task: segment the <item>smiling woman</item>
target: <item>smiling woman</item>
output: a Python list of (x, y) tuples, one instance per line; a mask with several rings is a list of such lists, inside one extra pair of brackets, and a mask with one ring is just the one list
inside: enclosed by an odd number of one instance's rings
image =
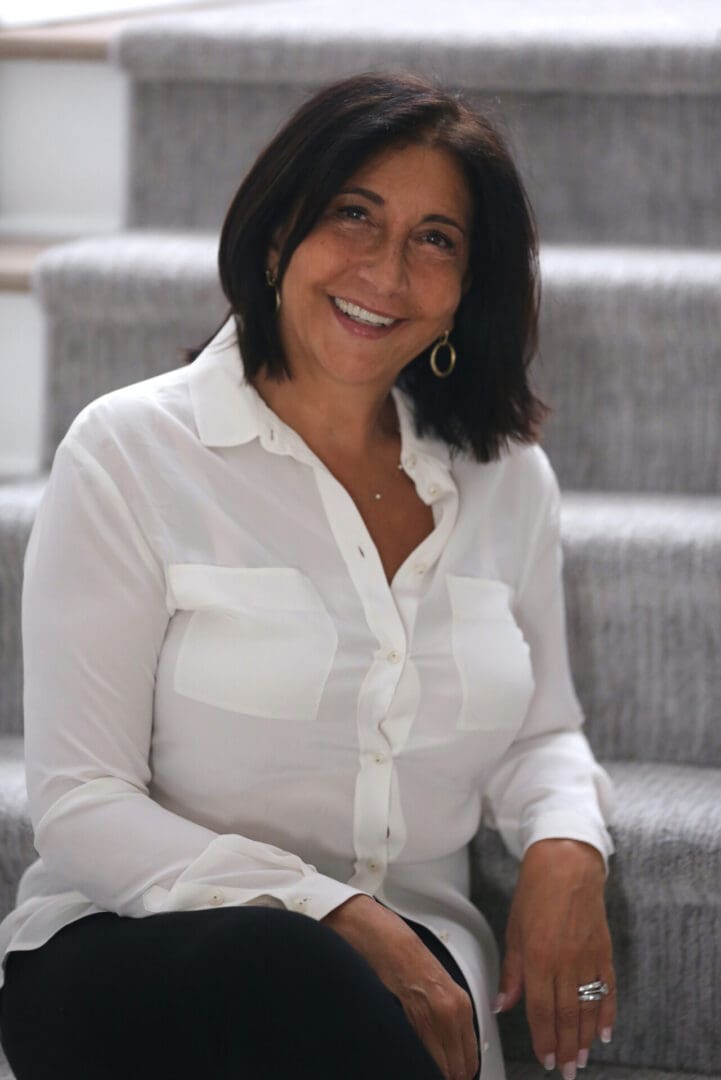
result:
[[(473, 216), (472, 198), (461, 166), (446, 150), (422, 144), (388, 148), (370, 158), (330, 202), (288, 263), (281, 289), (280, 329), (294, 384), (259, 378), (255, 386), (277, 406), (283, 393), (294, 400), (303, 395), (298, 383), (309, 384), (307, 396), (323, 401), (331, 392), (330, 410), (336, 417), (353, 388), (352, 415), (343, 423), (348, 439), (368, 425), (356, 403), (379, 396), (382, 401), (407, 363), (453, 326), (456, 310), (470, 283), (468, 236)], [(271, 272), (276, 274), (287, 230), (277, 230), (268, 254)], [(309, 392), (321, 382), (329, 389), (324, 393)]]
[[(98, 398), (75, 419), (58, 449), (26, 552), (22, 593), (28, 798), (39, 858), (19, 883), (19, 906), (0, 927), (9, 958), (0, 1017), (3, 1045), (18, 1076), (176, 1077), (295, 1076), (326, 1080), (506, 1080), (493, 999), (510, 1008), (524, 992), (536, 1056), (570, 1080), (614, 1017), (613, 964), (603, 899), (613, 789), (581, 731), (583, 716), (572, 686), (565, 635), (558, 482), (536, 435), (546, 408), (528, 388), (528, 368), (535, 350), (538, 294), (536, 237), (530, 207), (507, 148), (489, 119), (443, 88), (413, 75), (365, 73), (323, 88), (292, 116), (244, 178), (223, 223), (218, 262), (230, 311), (219, 330), (189, 364)], [(486, 915), (470, 899), (469, 845), (483, 818), (521, 861), (502, 969)]]
[[(431, 430), (455, 451), (469, 448), (479, 462), (493, 459), (509, 437), (533, 443), (549, 408), (528, 388), (527, 369), (535, 350), (540, 292), (535, 225), (525, 191), (507, 147), (489, 118), (419, 77), (407, 75), (400, 79), (369, 74), (355, 77), (319, 93), (298, 110), (258, 158), (233, 199), (222, 230), (219, 259), (223, 288), (232, 305), (248, 378), (260, 375), (265, 387), (310, 374), (300, 357), (314, 356), (316, 376), (329, 349), (349, 373), (359, 357), (360, 340), (384, 340), (382, 351), (366, 352), (355, 377), (399, 385), (413, 395), (420, 431)], [(449, 330), (452, 352), (442, 348), (444, 369), (455, 354), (464, 359), (442, 384), (429, 365), (434, 348)], [(277, 318), (267, 295), (266, 274), (272, 270), (289, 314)], [(310, 259), (316, 276), (304, 299), (298, 295), (300, 277), (290, 265)], [(355, 332), (355, 346), (337, 336), (323, 308), (333, 301), (337, 324)], [(395, 320), (380, 330), (377, 323), (342, 304)], [(259, 249), (272, 244), (263, 265), (259, 266)], [(300, 322), (293, 316), (308, 301)], [(289, 348), (288, 333), (300, 335)]]

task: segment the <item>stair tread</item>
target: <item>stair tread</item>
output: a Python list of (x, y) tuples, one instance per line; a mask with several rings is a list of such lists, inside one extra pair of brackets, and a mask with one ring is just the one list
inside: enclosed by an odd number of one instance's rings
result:
[(372, 0), (360, 7), (338, 7), (334, 0), (277, 0), (260, 6), (231, 8), (225, 13), (205, 13), (168, 17), (154, 26), (138, 23), (122, 31), (111, 47), (114, 57), (137, 77), (277, 83), (294, 82), (315, 84), (347, 74), (351, 50), (356, 71), (387, 59), (395, 65), (418, 62), (418, 56), (456, 84), (507, 89), (547, 90), (573, 88), (586, 92), (636, 90), (664, 94), (674, 91), (708, 93), (721, 88), (718, 6), (710, 0), (696, 0), (681, 7), (671, 1), (638, 0), (632, 5), (616, 0), (597, 6), (558, 0), (535, 9), (523, 0), (512, 0), (492, 7), (465, 0), (442, 6), (428, 0), (400, 0), (392, 6)]
[[(604, 1064), (593, 1064), (593, 1049), (591, 1049), (591, 1059), (587, 1067), (578, 1073), (580, 1080), (721, 1080), (721, 1076), (715, 1076), (690, 1072), (671, 1072), (648, 1068), (628, 1067)], [(540, 1064), (534, 1059), (528, 1062), (516, 1061), (506, 1061), (507, 1080), (538, 1080), (540, 1073)]]

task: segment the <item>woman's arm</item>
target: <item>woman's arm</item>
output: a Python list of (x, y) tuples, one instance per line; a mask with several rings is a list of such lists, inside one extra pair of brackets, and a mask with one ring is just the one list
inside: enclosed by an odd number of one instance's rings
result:
[(169, 618), (164, 570), (113, 479), (80, 440), (77, 420), (58, 448), (26, 550), (22, 601), (25, 749), (28, 798), (37, 851), (54, 875), (101, 907), (121, 915), (142, 916), (153, 912), (202, 908), (212, 903), (262, 903), (289, 907), (319, 919), (359, 891), (318, 872), (295, 855), (238, 834), (219, 834), (162, 807), (147, 794), (151, 778), (149, 761), (156, 669)]
[[(609, 776), (595, 760), (582, 730), (583, 716), (573, 685), (567, 651), (560, 531), (560, 493), (556, 477), (543, 451), (537, 455), (545, 486), (515, 597), (515, 615), (530, 648), (536, 688), (523, 727), (495, 770), (484, 795), (487, 821), (498, 828), (508, 848), (522, 861), (508, 924), (498, 1012), (513, 1006), (525, 992), (527, 1015), (538, 1060), (564, 1069), (564, 1076), (574, 1076), (579, 1052), (588, 1051), (595, 1034), (607, 1036), (615, 1018), (615, 987), (611, 942), (605, 913), (604, 888), (613, 843), (607, 829), (614, 808), (614, 792)], [(578, 1003), (577, 986), (598, 979), (606, 980), (611, 991), (601, 1006)]]
[(595, 759), (582, 729), (584, 718), (573, 684), (568, 656), (563, 583), (563, 558), (560, 534), (560, 492), (555, 474), (544, 452), (536, 446), (536, 461), (540, 474), (541, 489), (528, 541), (526, 559), (515, 588), (513, 611), (530, 649), (535, 689), (523, 726), (491, 775), (484, 792), (484, 822), (499, 831), (508, 849), (521, 860), (530, 845), (545, 838), (560, 837), (579, 840), (597, 848), (606, 865), (615, 847), (607, 830), (614, 810), (615, 794), (610, 777)]

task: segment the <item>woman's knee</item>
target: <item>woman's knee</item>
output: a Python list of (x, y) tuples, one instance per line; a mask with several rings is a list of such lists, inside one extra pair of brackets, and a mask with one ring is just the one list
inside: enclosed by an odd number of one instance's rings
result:
[(239, 971), (262, 976), (266, 974), (276, 989), (287, 978), (317, 981), (346, 971), (352, 979), (352, 969), (366, 966), (364, 958), (337, 933), (321, 922), (303, 914), (285, 909), (258, 906), (225, 909), (214, 913), (216, 917), (206, 925), (203, 935), (197, 940), (198, 950), (197, 963), (205, 966), (217, 983), (218, 976), (228, 978), (237, 989)]

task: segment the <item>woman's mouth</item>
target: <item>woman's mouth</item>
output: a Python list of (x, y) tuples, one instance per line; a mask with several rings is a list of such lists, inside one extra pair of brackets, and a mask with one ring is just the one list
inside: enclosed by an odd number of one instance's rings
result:
[(352, 302), (339, 297), (329, 297), (333, 310), (341, 325), (350, 332), (360, 336), (372, 338), (384, 337), (406, 320), (381, 315), (370, 311)]

